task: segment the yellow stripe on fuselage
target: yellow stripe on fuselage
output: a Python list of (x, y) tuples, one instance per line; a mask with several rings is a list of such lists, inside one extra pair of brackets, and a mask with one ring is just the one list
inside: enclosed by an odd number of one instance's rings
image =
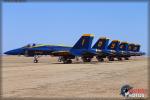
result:
[(32, 46), (33, 48), (36, 47), (49, 46), (58, 46), (67, 47), (71, 47), (71, 46), (59, 45), (50, 45), (42, 44), (38, 44), (40, 45)]

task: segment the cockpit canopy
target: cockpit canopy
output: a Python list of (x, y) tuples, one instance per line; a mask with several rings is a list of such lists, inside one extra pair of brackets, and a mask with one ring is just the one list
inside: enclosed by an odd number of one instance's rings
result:
[(31, 47), (38, 45), (35, 43), (31, 43), (26, 45), (23, 47), (28, 47), (26, 48)]

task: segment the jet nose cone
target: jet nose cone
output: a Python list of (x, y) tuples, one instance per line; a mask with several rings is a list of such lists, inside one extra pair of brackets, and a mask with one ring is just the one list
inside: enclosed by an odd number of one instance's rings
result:
[(13, 50), (8, 51), (4, 52), (4, 54), (10, 55), (14, 55), (16, 52)]
[(10, 54), (10, 51), (6, 51), (8, 52), (4, 52), (4, 54)]
[(16, 49), (4, 52), (4, 54), (11, 55), (19, 55), (24, 54), (24, 50), (21, 48), (17, 49)]

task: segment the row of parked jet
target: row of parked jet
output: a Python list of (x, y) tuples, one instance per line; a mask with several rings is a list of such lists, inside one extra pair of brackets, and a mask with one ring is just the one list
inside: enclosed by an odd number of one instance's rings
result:
[(144, 52), (140, 52), (140, 45), (138, 44), (131, 43), (125, 42), (121, 42), (118, 40), (114, 40), (109, 43), (109, 39), (105, 37), (100, 37), (96, 43), (92, 46), (92, 42), (94, 37), (94, 35), (90, 34), (83, 34), (79, 40), (77, 41), (73, 47), (58, 45), (52, 45), (34, 44), (29, 44), (23, 47), (11, 50), (4, 53), (4, 54), (11, 55), (23, 55), (27, 57), (34, 57), (34, 63), (38, 63), (38, 58), (42, 56), (43, 55), (48, 55), (52, 56), (59, 57), (58, 61), (61, 62), (63, 62), (65, 64), (72, 63), (72, 59), (76, 59), (80, 57), (81, 57), (83, 62), (91, 62), (92, 58), (95, 56), (99, 62), (105, 61), (104, 60), (104, 58), (106, 58), (110, 61), (114, 61), (115, 57), (116, 58), (119, 60), (125, 59), (126, 60), (130, 60), (128, 59), (132, 56), (141, 56), (145, 54)]

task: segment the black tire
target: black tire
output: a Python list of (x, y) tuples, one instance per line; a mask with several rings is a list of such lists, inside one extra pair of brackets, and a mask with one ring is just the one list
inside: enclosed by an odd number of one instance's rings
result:
[(67, 60), (63, 60), (63, 63), (66, 64), (68, 63)]
[(97, 60), (100, 62), (103, 62), (104, 60), (105, 59), (101, 58)]
[(114, 61), (114, 58), (112, 57), (108, 57), (109, 61)]
[(83, 62), (91, 62), (91, 58), (82, 58)]
[(68, 59), (69, 64), (73, 63), (72, 62), (71, 58), (69, 61)]
[(127, 57), (125, 57), (125, 60), (129, 60), (129, 58)]
[(120, 57), (118, 57), (118, 60), (121, 61), (123, 59)]
[(102, 58), (97, 56), (96, 58), (99, 62), (103, 62), (105, 60)]
[(86, 62), (86, 58), (82, 58), (83, 62)]
[(71, 64), (72, 62), (72, 60), (70, 59), (68, 60), (64, 60), (63, 63), (66, 64)]
[(91, 58), (87, 58), (87, 62), (91, 62)]
[(34, 63), (38, 63), (38, 60), (34, 60)]

